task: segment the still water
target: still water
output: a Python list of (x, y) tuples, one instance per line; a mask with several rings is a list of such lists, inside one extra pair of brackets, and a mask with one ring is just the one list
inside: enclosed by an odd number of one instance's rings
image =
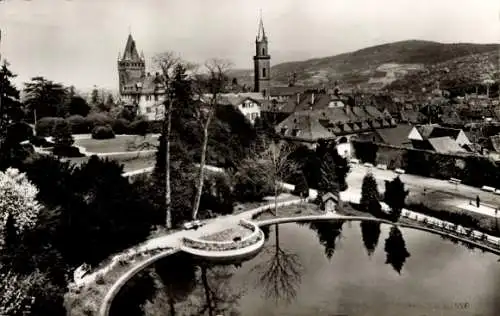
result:
[(264, 250), (253, 259), (239, 264), (212, 266), (194, 262), (186, 255), (174, 255), (143, 271), (126, 284), (113, 303), (110, 315), (145, 315), (149, 316), (172, 315), (296, 315), (401, 316), (447, 315), (488, 316), (500, 315), (500, 263), (497, 256), (473, 249), (422, 231), (369, 222), (341, 222), (337, 221), (274, 225), (266, 229), (267, 242)]

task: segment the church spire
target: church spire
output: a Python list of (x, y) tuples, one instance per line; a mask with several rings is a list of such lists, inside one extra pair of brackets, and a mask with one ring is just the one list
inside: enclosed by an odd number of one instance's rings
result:
[(260, 10), (260, 18), (258, 31), (256, 39), (256, 41), (267, 41), (267, 37), (265, 33), (263, 21), (262, 16), (262, 10)]

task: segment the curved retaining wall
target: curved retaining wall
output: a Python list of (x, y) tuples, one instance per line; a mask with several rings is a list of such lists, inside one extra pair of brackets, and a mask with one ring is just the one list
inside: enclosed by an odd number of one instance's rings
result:
[[(185, 237), (183, 239), (183, 245), (185, 241), (193, 246), (192, 248), (199, 249), (203, 249), (206, 245), (218, 246), (222, 248), (240, 244), (247, 242), (252, 239), (258, 236), (260, 230), (258, 226), (251, 222), (244, 219), (239, 221), (239, 225), (249, 229), (252, 231), (250, 234), (244, 237), (238, 242), (232, 241), (219, 241), (200, 239), (199, 238)], [(190, 246), (185, 246), (188, 247)]]
[(225, 261), (242, 260), (247, 259), (257, 254), (263, 247), (265, 242), (264, 233), (259, 229), (256, 236), (255, 241), (247, 246), (239, 247), (235, 249), (221, 250), (210, 250), (198, 249), (187, 246), (183, 244), (180, 248), (182, 251), (188, 253), (196, 258), (208, 261), (221, 262)]
[(172, 249), (156, 255), (140, 263), (129, 270), (124, 274), (113, 284), (111, 288), (107, 293), (103, 300), (103, 304), (101, 304), (99, 311), (99, 316), (108, 316), (110, 309), (112, 303), (114, 298), (118, 293), (124, 284), (128, 281), (137, 273), (151, 264), (158, 260), (173, 254), (179, 251), (179, 249)]

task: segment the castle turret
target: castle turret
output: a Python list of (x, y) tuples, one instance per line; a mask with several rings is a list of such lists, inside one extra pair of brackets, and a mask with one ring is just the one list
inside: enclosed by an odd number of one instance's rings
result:
[(260, 17), (259, 27), (255, 43), (256, 45), (256, 52), (254, 58), (254, 91), (263, 93), (265, 97), (269, 95), (270, 89), (270, 61), (271, 57), (268, 52), (268, 40), (264, 28), (262, 17)]
[(135, 42), (131, 34), (129, 34), (126, 45), (125, 50), (122, 57), (118, 61), (119, 85), (120, 94), (127, 94), (133, 92), (131, 87), (136, 86), (137, 83), (142, 81), (145, 76), (145, 61), (143, 57), (141, 58), (137, 50)]

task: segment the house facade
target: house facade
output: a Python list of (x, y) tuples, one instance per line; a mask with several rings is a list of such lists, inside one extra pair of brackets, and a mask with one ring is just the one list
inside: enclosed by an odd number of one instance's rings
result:
[(408, 135), (408, 139), (411, 141), (412, 147), (419, 149), (431, 150), (442, 153), (449, 153), (466, 151), (465, 148), (470, 147), (472, 144), (463, 130), (459, 129), (443, 127), (436, 124), (429, 124), (427, 125), (419, 125), (413, 127)]

